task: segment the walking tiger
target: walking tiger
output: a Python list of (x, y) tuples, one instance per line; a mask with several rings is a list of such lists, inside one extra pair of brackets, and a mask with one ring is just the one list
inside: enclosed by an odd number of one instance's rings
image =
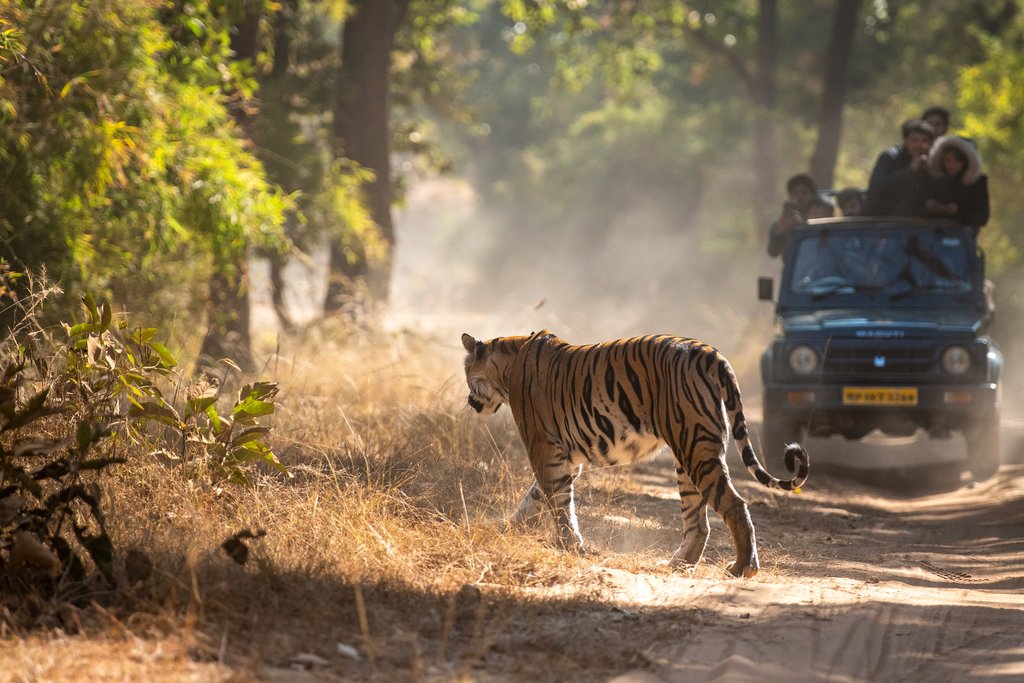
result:
[(808, 476), (809, 458), (802, 445), (788, 444), (784, 459), (794, 478), (784, 481), (770, 475), (758, 461), (750, 441), (734, 370), (720, 352), (699, 340), (663, 335), (653, 335), (580, 346), (572, 345), (546, 330), (529, 335), (502, 337), (480, 342), (468, 334), (462, 334), (470, 406), (480, 413), (492, 414), (507, 402), (528, 453), (535, 479), (511, 521), (524, 522), (535, 518), (546, 506), (554, 515), (560, 544), (567, 549), (584, 549), (575, 511), (573, 484), (583, 466), (604, 466), (636, 462), (667, 446), (673, 451), (683, 519), (683, 538), (669, 563), (693, 568), (702, 558), (709, 533), (707, 510), (709, 505), (723, 518), (731, 534), (737, 557), (728, 568), (734, 576), (753, 577), (759, 568), (754, 529), (747, 506), (733, 486), (724, 456), (731, 431), (745, 467), (756, 480), (767, 487), (788, 491), (798, 490)]

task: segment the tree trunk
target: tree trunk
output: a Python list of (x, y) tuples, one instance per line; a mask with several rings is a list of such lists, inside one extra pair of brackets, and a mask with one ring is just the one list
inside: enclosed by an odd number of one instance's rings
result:
[[(207, 304), (207, 331), (201, 348), (197, 369), (211, 371), (221, 358), (231, 358), (243, 371), (250, 371), (253, 366), (250, 326), (251, 315), (248, 284), (248, 253), (244, 248), (227, 261), (214, 259), (209, 287), (209, 298)], [(231, 45), (236, 59), (255, 63), (259, 50), (259, 24), (262, 5), (260, 0), (246, 0), (233, 30)], [(230, 103), (229, 109), (241, 131), (251, 138), (251, 124), (246, 103), (240, 100)]]
[(296, 326), (291, 319), (284, 302), (286, 284), (284, 278), (284, 269), (287, 259), (287, 255), (277, 251), (273, 251), (267, 256), (269, 267), (272, 305), (280, 327), (285, 332), (293, 332)]
[[(288, 78), (293, 39), (298, 26), (298, 0), (282, 0), (279, 11), (274, 15), (273, 32), (273, 64), (266, 83), (276, 83)], [(285, 333), (294, 331), (295, 325), (287, 311), (284, 301), (287, 284), (284, 278), (284, 271), (289, 255), (273, 249), (267, 256), (270, 275), (271, 299), (279, 326)], [(291, 194), (301, 190), (290, 176), (274, 179)], [(285, 229), (290, 237), (295, 235), (295, 216), (291, 215)], [(275, 88), (274, 92), (281, 92)]]
[(215, 268), (211, 278), (207, 308), (207, 322), (208, 330), (203, 342), (197, 369), (212, 370), (221, 358), (230, 358), (244, 371), (251, 371), (253, 367), (250, 330), (250, 309), (248, 295), (248, 276), (247, 263), (243, 259), (240, 272), (231, 275), (222, 268)]
[(818, 138), (810, 163), (810, 174), (820, 188), (832, 188), (841, 137), (842, 119), (848, 76), (848, 64), (853, 45), (860, 0), (837, 0), (834, 13), (825, 71), (823, 87), (818, 116)]
[(344, 156), (373, 171), (375, 178), (365, 186), (365, 201), (386, 245), (387, 253), (385, 260), (373, 273), (368, 273), (364, 254), (355, 254), (338, 244), (332, 245), (328, 288), (325, 303), (325, 314), (338, 313), (354, 292), (352, 286), (353, 279), (367, 275), (372, 297), (387, 299), (391, 265), (391, 253), (395, 242), (391, 208), (393, 195), (391, 184), (389, 124), (389, 101), (391, 56), (395, 35), (405, 16), (410, 0), (359, 0), (355, 5), (355, 13), (345, 21), (342, 38), (342, 62), (339, 72), (334, 118), (334, 131)]
[(755, 211), (756, 224), (760, 234), (768, 223), (770, 211), (776, 206), (781, 195), (776, 176), (777, 160), (775, 128), (777, 41), (777, 0), (761, 0), (759, 4), (757, 35), (757, 65), (753, 93), (755, 101), (755, 167), (756, 179), (755, 184), (757, 201)]

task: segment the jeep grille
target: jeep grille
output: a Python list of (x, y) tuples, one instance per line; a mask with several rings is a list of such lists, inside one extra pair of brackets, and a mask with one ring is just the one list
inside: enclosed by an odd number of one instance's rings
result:
[(930, 372), (936, 365), (936, 352), (932, 346), (910, 347), (877, 347), (873, 348), (855, 347), (846, 347), (833, 345), (827, 351), (824, 361), (823, 370), (828, 373), (863, 375), (919, 375)]

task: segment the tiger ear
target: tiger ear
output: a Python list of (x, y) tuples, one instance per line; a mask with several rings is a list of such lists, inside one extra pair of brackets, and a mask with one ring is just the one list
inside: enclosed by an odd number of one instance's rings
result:
[(476, 339), (467, 333), (463, 333), (461, 338), (464, 348), (469, 352), (474, 352), (475, 348), (478, 343)]

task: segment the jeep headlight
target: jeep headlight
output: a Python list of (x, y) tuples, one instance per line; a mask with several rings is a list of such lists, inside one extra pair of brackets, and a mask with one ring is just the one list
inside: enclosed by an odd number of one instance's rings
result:
[(957, 345), (953, 345), (948, 347), (942, 352), (941, 359), (942, 368), (947, 372), (954, 375), (963, 375), (970, 369), (972, 364), (971, 357), (969, 350), (963, 346)]
[(790, 368), (795, 372), (799, 374), (808, 374), (813, 372), (818, 369), (819, 361), (819, 356), (816, 349), (808, 345), (798, 345), (791, 350), (788, 355), (788, 360)]

